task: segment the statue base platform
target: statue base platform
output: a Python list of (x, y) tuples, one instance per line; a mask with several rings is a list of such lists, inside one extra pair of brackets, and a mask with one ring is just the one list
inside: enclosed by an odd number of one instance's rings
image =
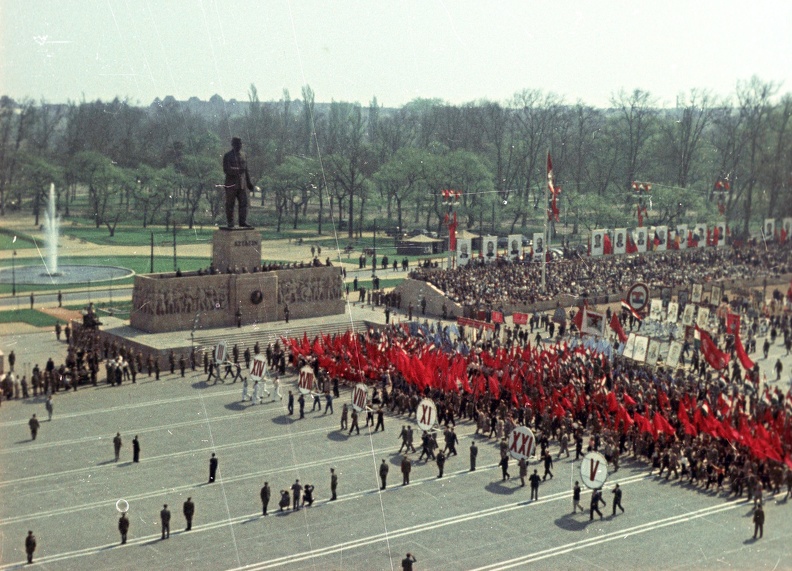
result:
[(213, 249), (212, 264), (215, 269), (220, 272), (226, 272), (230, 269), (233, 272), (251, 271), (261, 265), (261, 235), (257, 230), (249, 228), (236, 228), (222, 228), (214, 232), (212, 245)]

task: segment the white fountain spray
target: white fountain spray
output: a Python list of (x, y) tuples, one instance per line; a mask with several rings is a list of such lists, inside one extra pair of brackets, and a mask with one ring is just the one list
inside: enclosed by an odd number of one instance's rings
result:
[(51, 182), (48, 201), (48, 207), (46, 213), (46, 225), (47, 259), (47, 270), (50, 275), (54, 275), (58, 274), (58, 242), (60, 219), (56, 211), (55, 185)]

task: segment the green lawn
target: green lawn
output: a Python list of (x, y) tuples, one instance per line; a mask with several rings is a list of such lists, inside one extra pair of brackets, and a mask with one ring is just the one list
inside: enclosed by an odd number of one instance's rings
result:
[(37, 310), (23, 309), (15, 310), (0, 311), (0, 323), (16, 323), (20, 322), (39, 327), (52, 326), (53, 328), (56, 323), (66, 324), (66, 321), (58, 319)]
[[(124, 226), (117, 226), (114, 237), (110, 237), (109, 232), (106, 227), (95, 228), (84, 226), (62, 226), (61, 233), (67, 240), (71, 237), (102, 245), (131, 246), (150, 246), (152, 231), (154, 235), (154, 243), (158, 246), (164, 243), (172, 245), (173, 235), (172, 229), (167, 231), (161, 226), (154, 226), (145, 229), (139, 226), (130, 227)], [(177, 248), (179, 244), (206, 243), (211, 242), (214, 227), (207, 227), (190, 229), (186, 228), (177, 228), (176, 236)]]
[(34, 248), (35, 246), (34, 240), (26, 234), (16, 233), (6, 229), (0, 229), (0, 250), (10, 250), (17, 249), (15, 250)]

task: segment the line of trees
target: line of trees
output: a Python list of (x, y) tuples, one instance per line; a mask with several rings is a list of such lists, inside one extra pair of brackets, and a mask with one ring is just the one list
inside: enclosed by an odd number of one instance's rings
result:
[[(524, 89), (507, 102), (480, 101), (454, 106), (439, 100), (417, 99), (397, 109), (384, 109), (374, 98), (367, 107), (347, 102), (317, 103), (311, 87), (303, 87), (300, 100), (292, 100), (287, 90), (279, 102), (260, 102), (255, 86), (250, 87), (248, 102), (224, 101), (216, 95), (207, 103), (166, 98), (144, 108), (119, 100), (56, 104), (0, 98), (0, 216), (28, 208), (38, 224), (49, 182), (56, 182), (59, 209), (64, 215), (87, 217), (113, 234), (119, 221), (143, 224), (210, 224), (221, 220), (223, 198), (215, 185), (222, 183), (221, 158), (232, 135), (243, 137), (252, 177), (260, 189), (252, 216), (257, 223), (281, 228), (309, 223), (322, 235), (331, 223), (352, 238), (373, 224), (441, 230), (446, 209), (439, 190), (449, 188), (463, 191), (459, 212), (462, 226), (496, 232), (527, 232), (543, 223), (546, 194), (545, 154), (551, 152), (560, 193), (561, 222), (572, 234), (581, 228), (632, 226), (635, 221), (635, 198), (631, 190), (633, 180), (653, 182), (650, 225), (726, 218), (734, 232), (748, 234), (751, 222), (767, 216), (792, 216), (792, 95), (779, 96), (779, 86), (756, 78), (738, 83), (734, 93), (724, 99), (696, 89), (678, 97), (676, 108), (661, 109), (649, 91), (615, 92), (607, 110), (567, 101), (554, 93)], [(729, 191), (715, 198), (714, 182), (728, 179)]]

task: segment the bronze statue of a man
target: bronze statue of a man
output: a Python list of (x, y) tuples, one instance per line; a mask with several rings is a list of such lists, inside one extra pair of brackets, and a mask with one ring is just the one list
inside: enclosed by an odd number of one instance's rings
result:
[(238, 137), (232, 137), (232, 150), (226, 153), (223, 158), (223, 169), (226, 176), (224, 185), (226, 194), (225, 207), (227, 221), (229, 229), (234, 227), (234, 204), (237, 200), (239, 204), (239, 226), (243, 228), (253, 228), (246, 223), (248, 208), (248, 191), (252, 191), (254, 187), (249, 176), (246, 158), (242, 150), (242, 140)]

